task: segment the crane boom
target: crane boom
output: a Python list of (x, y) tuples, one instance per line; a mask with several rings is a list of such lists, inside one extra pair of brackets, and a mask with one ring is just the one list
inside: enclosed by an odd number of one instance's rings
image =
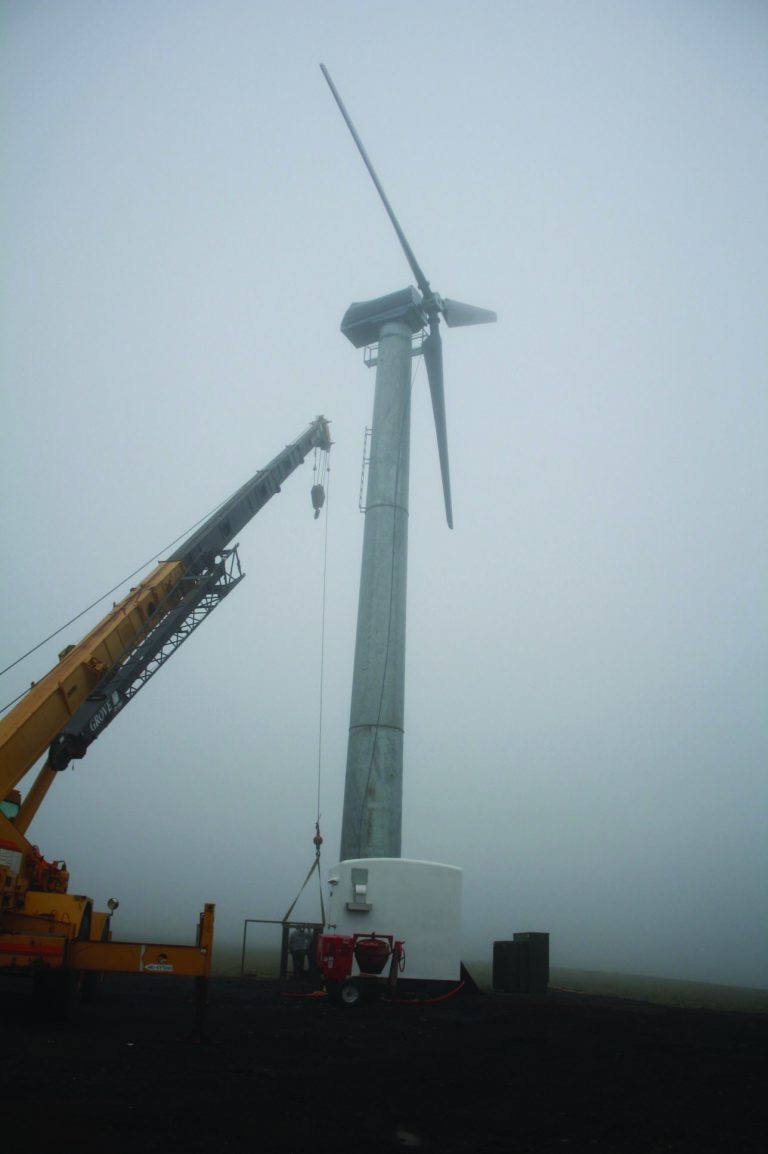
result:
[[(39, 681), (0, 723), (0, 971), (34, 975), (43, 996), (62, 1006), (88, 988), (87, 981), (108, 970), (193, 976), (198, 982), (196, 1000), (200, 1016), (211, 965), (214, 907), (207, 903), (201, 915), (194, 947), (112, 940), (111, 916), (118, 903), (110, 899), (108, 912), (98, 911), (90, 897), (68, 893), (69, 875), (65, 861), (47, 861), (25, 833), (58, 772), (74, 758), (82, 757), (91, 743), (242, 578), (234, 538), (313, 449), (330, 450), (329, 423), (321, 416), (216, 510), (193, 534), (120, 602), (79, 643), (64, 650), (57, 666)], [(22, 802), (17, 785), (47, 750), (48, 755)], [(313, 504), (323, 503), (313, 487)]]
[[(49, 755), (42, 773), (64, 769), (73, 758), (82, 757), (90, 744), (242, 578), (236, 548), (226, 548), (243, 527), (280, 490), (280, 486), (314, 448), (330, 449), (328, 420), (320, 417), (235, 493), (139, 585), (130, 591), (83, 640), (63, 652), (59, 664), (29, 690), (25, 697), (0, 723), (0, 800), (8, 795), (48, 748)], [(39, 800), (32, 811), (26, 803), (14, 824), (20, 833), (26, 829)]]

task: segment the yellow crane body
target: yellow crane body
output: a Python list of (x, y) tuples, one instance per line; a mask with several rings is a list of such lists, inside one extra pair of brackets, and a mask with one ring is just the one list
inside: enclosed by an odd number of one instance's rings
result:
[[(28, 828), (54, 780), (73, 759), (83, 758), (90, 744), (242, 578), (236, 546), (228, 545), (313, 449), (327, 452), (331, 445), (328, 422), (321, 416), (233, 495), (167, 559), (117, 603), (80, 642), (63, 650), (55, 667), (33, 686), (0, 722), (0, 971), (71, 976), (70, 986), (80, 986), (84, 975), (112, 970), (141, 973), (189, 975), (204, 981), (210, 973), (215, 907), (207, 903), (201, 913), (194, 946), (112, 941), (110, 925), (116, 902), (109, 901), (110, 912), (97, 911), (90, 897), (68, 893), (69, 873), (65, 861), (48, 861), (27, 836)], [(44, 761), (23, 799), (18, 786), (43, 757)]]

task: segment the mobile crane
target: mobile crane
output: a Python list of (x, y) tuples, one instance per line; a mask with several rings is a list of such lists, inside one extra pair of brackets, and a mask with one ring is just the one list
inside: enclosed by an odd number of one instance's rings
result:
[[(78, 644), (65, 647), (58, 662), (0, 722), (0, 973), (33, 974), (55, 999), (70, 999), (89, 989), (85, 976), (112, 971), (191, 975), (202, 989), (210, 973), (215, 906), (206, 904), (200, 918), (195, 947), (112, 941), (110, 920), (117, 903), (110, 900), (108, 912), (96, 910), (90, 897), (68, 893), (69, 874), (64, 861), (46, 859), (27, 836), (28, 828), (57, 775), (75, 759), (83, 758), (90, 745), (244, 576), (233, 539), (313, 450), (328, 451), (331, 445), (328, 421), (321, 416), (236, 492), (166, 560), (122, 600)], [(46, 759), (22, 801), (18, 786), (44, 754)], [(312, 494), (317, 515), (323, 496), (317, 485)]]

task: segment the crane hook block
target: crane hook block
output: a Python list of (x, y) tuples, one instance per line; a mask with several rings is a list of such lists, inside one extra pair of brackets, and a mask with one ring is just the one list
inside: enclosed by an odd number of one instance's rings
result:
[(319, 484), (312, 485), (311, 494), (312, 505), (315, 511), (314, 518), (318, 519), (325, 500), (325, 491), (323, 485)]

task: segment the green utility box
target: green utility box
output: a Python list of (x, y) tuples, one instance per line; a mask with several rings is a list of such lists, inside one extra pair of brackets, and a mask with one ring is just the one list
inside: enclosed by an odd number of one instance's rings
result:
[(549, 934), (538, 932), (514, 933), (512, 941), (494, 941), (493, 948), (492, 986), (494, 990), (507, 993), (532, 994), (546, 994), (549, 978)]

